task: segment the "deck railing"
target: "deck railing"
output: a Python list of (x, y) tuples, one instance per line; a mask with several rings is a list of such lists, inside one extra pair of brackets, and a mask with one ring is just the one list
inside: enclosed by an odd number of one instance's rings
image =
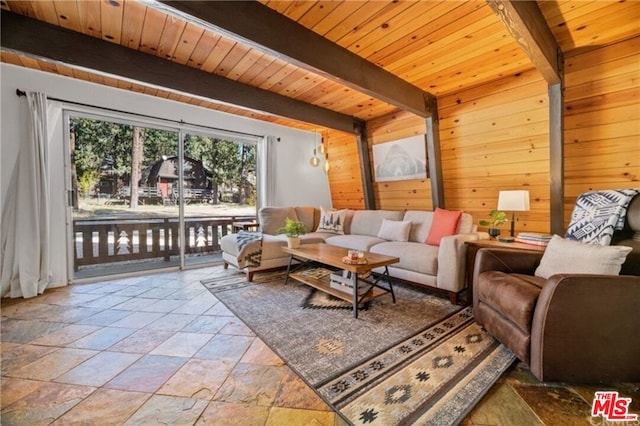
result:
[[(149, 259), (163, 258), (168, 262), (172, 256), (179, 255), (179, 218), (137, 219), (118, 219), (80, 220), (74, 221), (74, 237), (75, 271), (81, 266)], [(213, 253), (220, 252), (220, 238), (232, 232), (232, 222), (255, 220), (255, 216), (218, 216), (214, 217), (185, 217), (185, 255)]]

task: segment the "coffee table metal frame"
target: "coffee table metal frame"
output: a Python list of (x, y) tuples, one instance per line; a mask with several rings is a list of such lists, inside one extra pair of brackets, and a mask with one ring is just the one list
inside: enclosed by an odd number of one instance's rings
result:
[[(321, 243), (315, 244), (306, 244), (294, 249), (285, 246), (282, 250), (290, 255), (285, 283), (288, 282), (289, 277), (340, 299), (352, 303), (354, 317), (358, 319), (358, 307), (361, 303), (390, 293), (395, 304), (395, 295), (392, 280), (389, 274), (388, 265), (399, 262), (400, 258), (366, 252), (365, 257), (368, 263), (362, 264), (355, 264), (343, 263), (342, 258), (348, 254), (348, 249)], [(336, 289), (330, 286), (330, 277), (317, 278), (305, 275), (301, 272), (311, 266), (328, 266), (336, 270), (345, 270), (351, 272), (351, 284), (353, 289), (351, 293)], [(371, 273), (374, 268), (384, 267), (384, 273), (376, 274), (373, 281), (360, 278), (363, 274)], [(365, 283), (365, 289), (359, 288), (358, 283)], [(382, 280), (387, 281), (388, 287), (381, 284)], [(293, 260), (300, 262), (294, 265)]]

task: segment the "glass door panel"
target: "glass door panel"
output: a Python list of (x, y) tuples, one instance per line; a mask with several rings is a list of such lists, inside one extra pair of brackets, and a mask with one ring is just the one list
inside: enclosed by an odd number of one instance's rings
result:
[(185, 237), (185, 265), (215, 262), (221, 260), (220, 238), (232, 231), (234, 223), (255, 221), (256, 215), (255, 205), (256, 193), (256, 144), (242, 143), (205, 134), (187, 133), (184, 138), (183, 188)]
[(155, 128), (90, 116), (69, 115), (70, 179), (73, 229), (72, 242), (74, 279), (156, 269), (180, 264), (178, 199), (175, 195), (179, 177), (176, 166), (178, 157), (178, 131)]

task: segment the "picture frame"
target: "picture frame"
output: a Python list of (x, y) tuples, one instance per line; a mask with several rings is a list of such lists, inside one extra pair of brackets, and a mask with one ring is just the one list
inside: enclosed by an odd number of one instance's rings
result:
[(426, 135), (422, 134), (384, 143), (376, 144), (372, 146), (374, 165), (374, 181), (379, 182), (424, 179), (428, 178), (428, 164), (426, 150)]

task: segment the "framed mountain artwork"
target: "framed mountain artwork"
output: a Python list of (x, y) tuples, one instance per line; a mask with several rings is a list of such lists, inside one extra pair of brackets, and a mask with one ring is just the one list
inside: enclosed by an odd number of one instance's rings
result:
[(384, 143), (373, 145), (374, 171), (374, 181), (379, 182), (418, 179), (426, 179), (428, 176), (428, 169), (426, 151), (426, 140), (425, 135), (418, 135)]

